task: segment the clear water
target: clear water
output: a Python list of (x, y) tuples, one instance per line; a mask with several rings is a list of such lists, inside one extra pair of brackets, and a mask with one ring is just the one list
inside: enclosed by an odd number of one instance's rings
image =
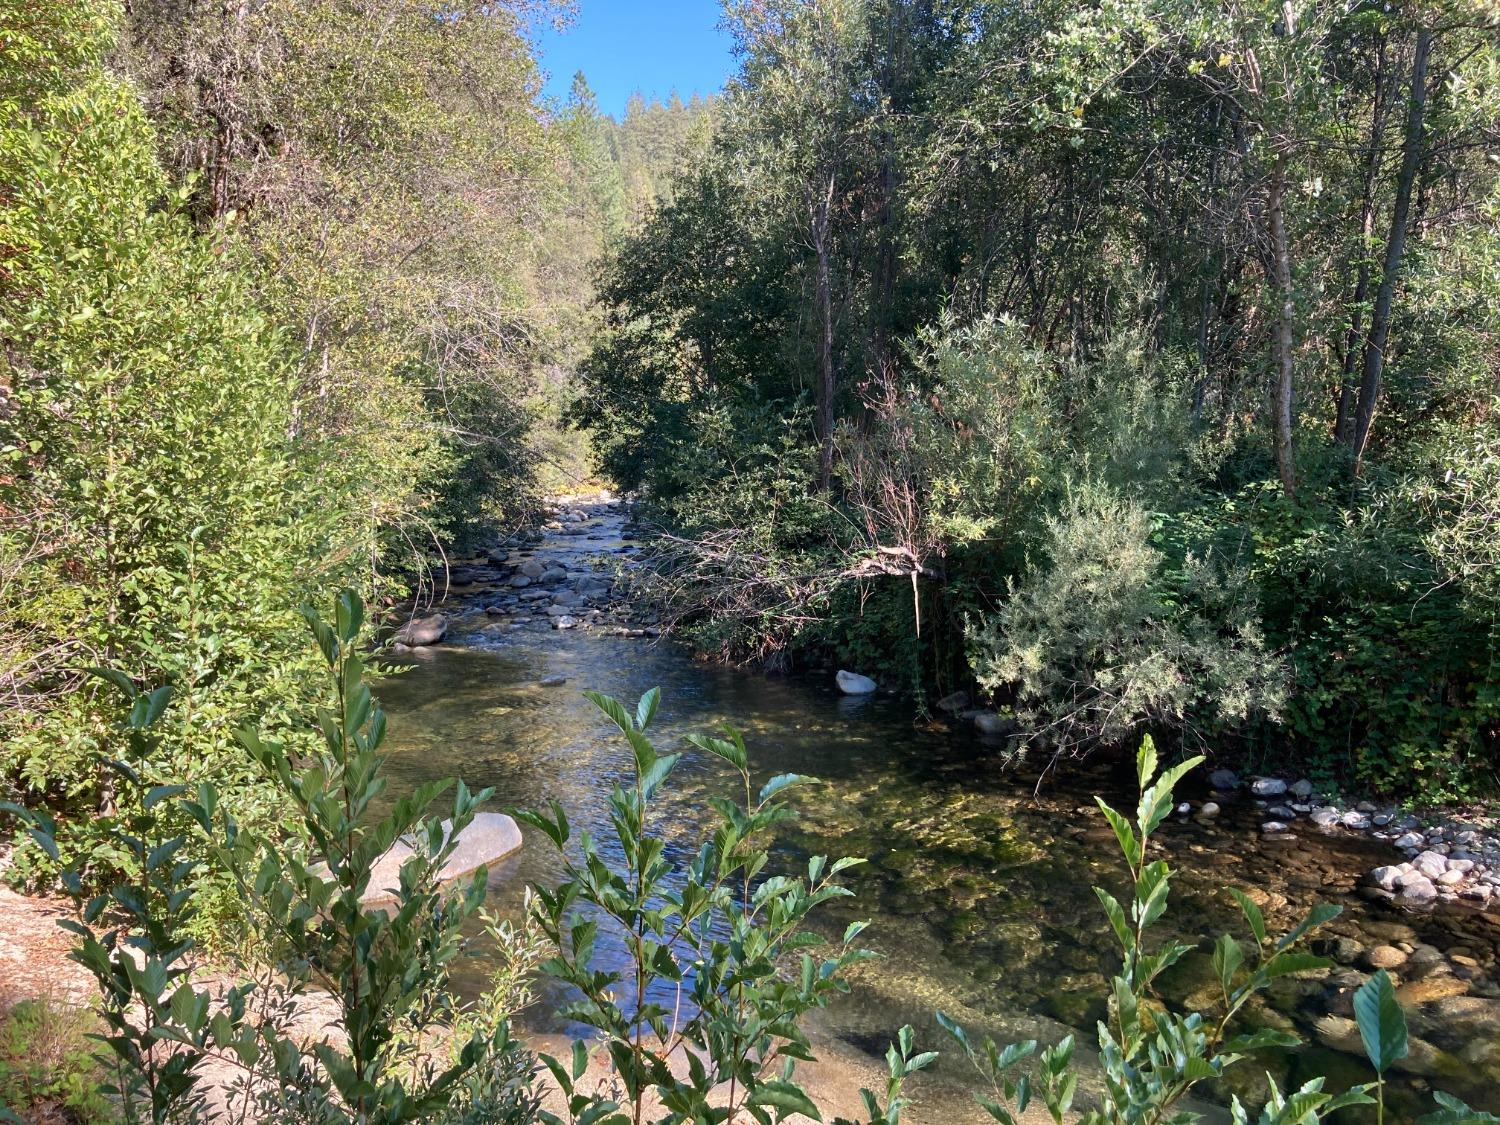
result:
[[(919, 730), (906, 706), (894, 699), (841, 697), (833, 686), (702, 664), (671, 644), (584, 632), (496, 628), (477, 615), (450, 645), (413, 654), (409, 667), (379, 690), (391, 718), (391, 774), (398, 789), (437, 776), (461, 776), (473, 787), (493, 787), (495, 808), (562, 802), (573, 825), (608, 840), (605, 797), (613, 784), (628, 781), (629, 753), (581, 691), (589, 687), (631, 702), (652, 686), (662, 687), (663, 703), (653, 733), (659, 747), (688, 750), (654, 814), (677, 859), (695, 850), (710, 794), (728, 791), (726, 767), (682, 745), (682, 735), (732, 722), (745, 733), (757, 775), (799, 772), (821, 779), (798, 798), (803, 815), (779, 857), (788, 865), (811, 853), (866, 856), (871, 862), (851, 872), (857, 895), (824, 916), (830, 934), (855, 917), (871, 919), (866, 942), (884, 956), (859, 972), (853, 992), (817, 1020), (815, 1039), (882, 1053), (893, 1030), (912, 1022), (925, 1045), (939, 1045), (935, 1008), (997, 1038), (1054, 1040), (1075, 1029), (1090, 1043), (1115, 954), (1092, 886), (1100, 883), (1120, 892), (1121, 870), (1111, 835), (1092, 803), (1092, 793), (1133, 808), (1132, 778), (1099, 766), (1050, 775), (1042, 787), (1025, 767), (1002, 769), (995, 751), (970, 734)], [(1316, 901), (1338, 901), (1346, 911), (1330, 930), (1368, 944), (1405, 940), (1463, 952), (1493, 972), (1500, 926), (1476, 914), (1407, 915), (1357, 896), (1354, 875), (1390, 858), (1385, 845), (1351, 836), (1324, 837), (1305, 829), (1289, 844), (1261, 841), (1255, 809), (1231, 807), (1212, 825), (1173, 820), (1161, 838), (1178, 874), (1170, 918), (1188, 940), (1245, 930), (1224, 885), (1254, 889), (1283, 929)], [(1395, 1120), (1426, 1110), (1429, 1086), (1451, 1090), (1483, 1108), (1500, 1112), (1500, 1042), (1444, 1041), (1429, 1030), (1439, 1054), (1395, 1085)], [(1235, 1090), (1254, 1098), (1267, 1068), (1285, 1083), (1328, 1072), (1333, 1086), (1370, 1077), (1355, 1057), (1317, 1044), (1240, 1068)], [(1336, 981), (1287, 979), (1253, 1018), (1295, 1028), (1312, 1042), (1320, 1016), (1351, 1013)], [(526, 882), (555, 883), (561, 864), (548, 843), (529, 831), (527, 846), (492, 872), (491, 885), (501, 911), (516, 911)], [(1204, 990), (1206, 956), (1198, 955), (1163, 985), (1163, 1000), (1179, 1003)], [(959, 1101), (917, 1112), (917, 1122), (976, 1120)], [(601, 938), (599, 957), (618, 961), (622, 948)], [(1482, 974), (1471, 987), (1478, 995), (1500, 995)], [(477, 990), (485, 967), (475, 964), (463, 984)], [(568, 678), (563, 687), (538, 686), (551, 675)]]

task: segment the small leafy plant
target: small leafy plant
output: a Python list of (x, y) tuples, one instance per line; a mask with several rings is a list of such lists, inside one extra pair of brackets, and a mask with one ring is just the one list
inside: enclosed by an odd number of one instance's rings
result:
[[(783, 773), (754, 789), (744, 739), (731, 727), (721, 737), (689, 736), (690, 743), (732, 766), (739, 780), (740, 799), (710, 798), (718, 822), (691, 860), (679, 870), (666, 857), (666, 838), (652, 825), (652, 801), (681, 756), (660, 753), (645, 734), (658, 708), (659, 692), (653, 688), (631, 712), (607, 695), (587, 694), (630, 744), (634, 762), (634, 783), (615, 787), (609, 797), (610, 823), (624, 867), (612, 870), (600, 845), (587, 833), (574, 834), (561, 806), (516, 814), (542, 831), (567, 860), (559, 887), (536, 889), (543, 928), (557, 948), (542, 970), (580, 994), (561, 1014), (599, 1032), (599, 1043), (622, 1093), (618, 1100), (583, 1085), (592, 1049), (577, 1040), (570, 1060), (542, 1057), (568, 1099), (568, 1118), (545, 1114), (548, 1125), (640, 1125), (649, 1112), (659, 1125), (751, 1119), (764, 1125), (796, 1112), (821, 1120), (819, 1111), (797, 1080), (796, 1065), (815, 1057), (800, 1018), (848, 988), (845, 971), (874, 955), (854, 944), (865, 924), (855, 921), (835, 943), (809, 931), (809, 922), (820, 905), (851, 893), (837, 877), (860, 860), (811, 857), (803, 875), (767, 875), (767, 843), (775, 827), (795, 816), (782, 795), (809, 778)], [(931, 1054), (913, 1056), (909, 1027), (891, 1051), (892, 1080), (885, 1103), (866, 1091), (866, 1106), (879, 1122), (899, 1120), (901, 1078), (931, 1061)], [(625, 941), (629, 967), (625, 973), (596, 967), (593, 954), (601, 926), (611, 927)]]
[[(242, 831), (208, 784), (188, 798), (185, 785), (144, 786), (141, 773), (160, 743), (153, 727), (171, 702), (170, 688), (142, 692), (124, 675), (101, 671), (127, 697), (128, 760), (108, 763), (124, 787), (144, 789), (124, 805), (137, 810), (110, 827), (118, 846), (130, 852), (140, 876), (85, 901), (79, 872), (65, 869), (63, 879), (79, 902), (81, 920), (67, 925), (80, 938), (71, 956), (93, 974), (99, 986), (104, 1051), (117, 1080), (102, 1091), (118, 1101), (125, 1122), (207, 1121), (220, 1116), (201, 1073), (209, 1059), (227, 1062), (240, 1077), (220, 1097), (267, 1119), (367, 1125), (416, 1121), (528, 1122), (535, 1111), (529, 1058), (510, 1037), (508, 1022), (493, 1004), (483, 1013), (466, 1013), (454, 999), (447, 970), (460, 949), (462, 925), (480, 909), (485, 893), (484, 870), (451, 891), (439, 886), (439, 873), (487, 792), (472, 793), (461, 783), (433, 782), (377, 811), (385, 786), (379, 752), (387, 724), (373, 700), (357, 650), (364, 614), (357, 595), (345, 590), (338, 597), (333, 625), (305, 610), (333, 682), (332, 706), (318, 712), (323, 749), (297, 761), (286, 747), (243, 731), (241, 741), (296, 810), (298, 831), (286, 840), (262, 840)], [(220, 993), (194, 983), (191, 937), (194, 859), (184, 858), (193, 845), (236, 878), (256, 947), (275, 951), (263, 980), (239, 984)], [(317, 988), (334, 998), (339, 1037), (308, 1043), (290, 1032), (299, 1005)], [(399, 839), (410, 847), (387, 907), (367, 902), (378, 862)], [(10, 807), (30, 822), (35, 842), (56, 858), (55, 826), (47, 816)], [(449, 819), (439, 824), (428, 812), (449, 788), (455, 790)], [(195, 823), (203, 838), (170, 833), (172, 824)], [(450, 1049), (454, 1027), (462, 1027), (467, 1039)]]
[[(1175, 785), (1203, 759), (1191, 758), (1158, 773), (1157, 752), (1148, 736), (1136, 756), (1140, 797), (1133, 822), (1100, 799), (1099, 806), (1114, 831), (1128, 869), (1132, 894), (1128, 909), (1104, 888), (1095, 889), (1122, 952), (1122, 968), (1112, 981), (1109, 1021), (1097, 1025), (1104, 1084), (1098, 1104), (1077, 1114), (1082, 1125), (1122, 1125), (1127, 1122), (1190, 1121), (1196, 1117), (1179, 1105), (1198, 1084), (1221, 1076), (1257, 1048), (1295, 1046), (1295, 1037), (1272, 1028), (1231, 1035), (1230, 1024), (1249, 1000), (1279, 977), (1329, 965), (1324, 959), (1293, 949), (1301, 938), (1339, 913), (1337, 906), (1319, 906), (1289, 932), (1273, 941), (1258, 907), (1243, 892), (1233, 891), (1254, 937), (1249, 950), (1227, 934), (1216, 942), (1212, 961), (1222, 992), (1218, 1013), (1173, 1013), (1155, 1000), (1153, 986), (1161, 974), (1193, 949), (1180, 942), (1148, 943), (1148, 932), (1167, 912), (1171, 873), (1166, 861), (1150, 859), (1152, 836), (1173, 809)], [(989, 1037), (975, 1045), (962, 1028), (939, 1012), (939, 1022), (981, 1072), (990, 1090), (975, 1097), (996, 1122), (1013, 1125), (1036, 1097), (1058, 1124), (1072, 1115), (1078, 1075), (1073, 1066), (1073, 1036), (1038, 1054), (1035, 1040), (999, 1048)], [(1271, 1081), (1269, 1101), (1257, 1120), (1263, 1125), (1314, 1122), (1343, 1107), (1371, 1102), (1364, 1085), (1338, 1095), (1323, 1090), (1323, 1079), (1316, 1079), (1285, 1095)], [(1230, 1109), (1235, 1123), (1248, 1123), (1252, 1118), (1236, 1096)], [(1022, 1064), (1036, 1056), (1036, 1077), (1022, 1071)]]

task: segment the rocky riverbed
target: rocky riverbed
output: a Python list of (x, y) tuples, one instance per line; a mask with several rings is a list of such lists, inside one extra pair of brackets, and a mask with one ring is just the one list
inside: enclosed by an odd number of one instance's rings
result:
[(471, 645), (502, 644), (509, 635), (578, 629), (628, 637), (656, 637), (660, 631), (655, 616), (634, 614), (617, 595), (619, 579), (640, 549), (628, 531), (628, 510), (622, 502), (607, 493), (555, 501), (543, 526), (511, 536), (480, 554), (452, 560), (444, 573), (436, 575), (436, 596), (425, 611), (414, 609), (393, 635), (392, 649), (399, 653), (452, 640)]

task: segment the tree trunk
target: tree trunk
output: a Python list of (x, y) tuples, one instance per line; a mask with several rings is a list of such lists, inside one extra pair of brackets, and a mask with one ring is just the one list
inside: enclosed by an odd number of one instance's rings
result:
[(1295, 499), (1296, 487), (1293, 441), (1294, 343), (1295, 306), (1284, 212), (1284, 199), (1288, 160), (1287, 154), (1282, 150), (1277, 156), (1268, 191), (1267, 210), (1272, 248), (1273, 270), (1279, 310), (1273, 336), (1273, 347), (1277, 368), (1277, 378), (1273, 401), (1276, 464), (1284, 492), (1288, 499)]
[(1368, 299), (1371, 270), (1370, 254), (1375, 222), (1376, 190), (1380, 168), (1386, 119), (1385, 104), (1386, 43), (1382, 37), (1377, 56), (1371, 127), (1362, 197), (1360, 236), (1356, 282), (1351, 302), (1350, 321), (1341, 358), (1341, 375), (1334, 430), (1335, 443), (1352, 446), (1356, 381), (1354, 375), (1364, 329), (1365, 305)]
[(1390, 329), (1391, 309), (1404, 249), (1412, 191), (1422, 159), (1427, 67), (1434, 36), (1430, 29), (1418, 29), (1412, 68), (1411, 86), (1401, 167), (1398, 175), (1390, 235), (1387, 243), (1381, 283), (1371, 315), (1370, 333), (1366, 342), (1358, 405), (1354, 419), (1353, 452), (1357, 470), (1365, 450), (1373, 421), (1380, 389)]
[(817, 262), (817, 297), (821, 319), (818, 380), (816, 394), (816, 424), (819, 443), (819, 487), (825, 492), (832, 488), (836, 386), (833, 359), (833, 323), (829, 237), (831, 210), (835, 181), (830, 175), (826, 189), (815, 202), (813, 210), (813, 239)]

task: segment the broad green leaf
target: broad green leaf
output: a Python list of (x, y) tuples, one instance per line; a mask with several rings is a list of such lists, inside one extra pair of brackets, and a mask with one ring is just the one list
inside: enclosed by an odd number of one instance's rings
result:
[(1409, 1048), (1406, 1020), (1397, 1000), (1389, 974), (1382, 968), (1357, 990), (1353, 998), (1354, 1011), (1368, 1058), (1377, 1073), (1382, 1074), (1396, 1061), (1407, 1056)]

